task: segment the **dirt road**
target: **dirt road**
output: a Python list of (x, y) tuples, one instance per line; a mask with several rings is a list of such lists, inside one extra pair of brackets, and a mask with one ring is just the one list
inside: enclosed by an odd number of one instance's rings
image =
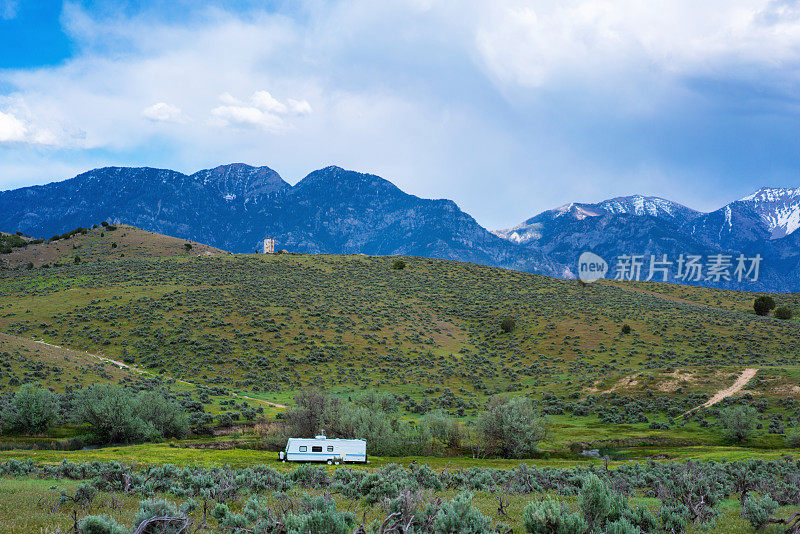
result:
[[(153, 373), (129, 364), (111, 359), (104, 356), (85, 352), (89, 356), (99, 360), (103, 362), (110, 363), (139, 374), (152, 375)], [(279, 404), (232, 392), (230, 393), (234, 396), (263, 404), (269, 406), (278, 408), (287, 409), (286, 405)], [(63, 347), (49, 343), (42, 340), (34, 340), (34, 342), (61, 349), (65, 348)], [(180, 379), (174, 378), (174, 380), (183, 384), (196, 387), (196, 384)], [(165, 375), (158, 375), (168, 379), (173, 378)]]
[(684, 415), (688, 414), (705, 407), (709, 407), (737, 393), (748, 384), (751, 379), (755, 376), (758, 371), (758, 368), (746, 368), (731, 386), (715, 393), (707, 402), (688, 411)]

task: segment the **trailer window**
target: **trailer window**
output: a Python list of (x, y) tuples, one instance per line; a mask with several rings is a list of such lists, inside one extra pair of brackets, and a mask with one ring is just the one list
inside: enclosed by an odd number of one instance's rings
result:
[(320, 446), (312, 446), (312, 452), (322, 452), (322, 447)]
[(300, 446), (299, 448), (299, 452), (307, 452), (307, 446)]
[(334, 447), (332, 446), (327, 446), (327, 452), (332, 452), (334, 451)]

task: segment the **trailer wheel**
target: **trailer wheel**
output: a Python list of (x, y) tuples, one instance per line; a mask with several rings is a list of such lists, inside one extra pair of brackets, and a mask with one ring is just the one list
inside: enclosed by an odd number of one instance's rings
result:
[(330, 465), (334, 464), (333, 463), (333, 461), (329, 459), (328, 461), (327, 459), (327, 464)]
[(286, 462), (285, 458), (283, 461), (282, 459), (282, 463), (286, 463)]
[(335, 465), (339, 465), (340, 463), (341, 462), (337, 461), (336, 460)]

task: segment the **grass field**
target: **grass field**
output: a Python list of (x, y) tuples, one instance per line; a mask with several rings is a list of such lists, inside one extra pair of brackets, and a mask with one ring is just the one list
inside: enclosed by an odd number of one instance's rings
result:
[[(100, 227), (64, 240), (18, 248), (8, 255), (22, 267), (0, 272), (0, 353), (0, 391), (11, 391), (24, 382), (38, 382), (58, 391), (95, 382), (163, 378), (171, 389), (197, 396), (197, 386), (217, 386), (220, 391), (206, 407), (212, 415), (226, 411), (220, 402), (237, 397), (273, 416), (302, 388), (314, 386), (347, 399), (374, 389), (400, 395), (402, 412), (412, 417), (438, 407), (469, 423), (491, 394), (557, 396), (568, 404), (551, 411), (552, 433), (545, 446), (558, 452), (574, 443), (637, 439), (677, 446), (721, 446), (712, 431), (674, 417), (732, 384), (744, 367), (759, 368), (756, 376), (741, 393), (769, 400), (764, 419), (780, 411), (796, 418), (797, 409), (776, 406), (775, 402), (800, 397), (800, 367), (792, 356), (800, 350), (798, 323), (756, 316), (749, 308), (753, 294), (666, 284), (602, 282), (585, 287), (575, 282), (445, 260), (406, 258), (406, 269), (392, 270), (393, 257), (302, 255), (225, 255), (211, 248), (145, 232), (125, 225), (111, 231)], [(624, 425), (570, 416), (570, 404), (589, 397), (620, 412), (633, 399), (660, 399), (661, 408), (644, 407), (648, 420), (669, 423), (672, 429), (667, 435), (644, 424)], [(67, 253), (83, 259), (48, 268), (24, 269), (22, 260), (64, 258)], [(507, 335), (498, 328), (502, 317), (513, 317), (517, 327)], [(780, 304), (794, 305), (795, 295), (775, 295)], [(621, 334), (623, 324), (631, 325), (631, 334)]]
[[(85, 236), (74, 236), (70, 243), (87, 252), (82, 262), (56, 268), (6, 271), (0, 274), (0, 328), (10, 335), (36, 339), (130, 363), (180, 379), (232, 386), (239, 391), (285, 401), (299, 388), (316, 384), (348, 395), (369, 387), (389, 390), (423, 403), (436, 402), (444, 394), (466, 412), (477, 409), (484, 397), (498, 392), (580, 394), (611, 391), (638, 395), (646, 391), (709, 394), (725, 385), (744, 365), (776, 369), (761, 374), (760, 396), (799, 395), (784, 370), (800, 347), (797, 323), (756, 316), (746, 308), (753, 295), (656, 283), (649, 286), (603, 282), (586, 287), (571, 281), (442, 260), (406, 258), (407, 269), (391, 270), (392, 258), (355, 256), (293, 255), (188, 256), (172, 248), (169, 259), (143, 251), (159, 247), (139, 235), (137, 243), (95, 254), (87, 248), (102, 240), (94, 229)], [(503, 335), (498, 326), (504, 316), (514, 317), (517, 328)], [(15, 371), (0, 378), (1, 388), (19, 373)], [(145, 233), (122, 226), (114, 234)], [(630, 335), (620, 334), (623, 323), (633, 327)], [(779, 296), (779, 301), (794, 302), (792, 296)]]
[[(393, 269), (394, 257), (315, 255), (231, 255), (208, 247), (121, 226), (111, 231), (101, 227), (60, 240), (18, 247), (0, 257), (5, 267), (0, 274), (0, 394), (13, 392), (24, 383), (37, 383), (59, 393), (96, 383), (147, 384), (199, 402), (214, 417), (255, 407), (265, 422), (275, 422), (301, 389), (315, 387), (348, 401), (370, 391), (392, 392), (401, 402), (396, 418), (410, 421), (431, 410), (444, 410), (457, 419), (470, 437), (478, 414), (493, 394), (530, 396), (549, 419), (539, 458), (524, 460), (539, 467), (617, 466), (650, 459), (785, 460), (796, 452), (787, 446), (786, 432), (800, 423), (800, 330), (797, 322), (756, 316), (752, 311), (753, 294), (666, 284), (602, 281), (591, 285), (465, 263), (405, 256), (406, 269)], [(275, 452), (264, 451), (260, 432), (250, 419), (230, 429), (215, 429), (216, 435), (158, 443), (73, 450), (49, 450), (87, 431), (65, 423), (44, 436), (5, 435), (0, 438), (0, 460), (31, 459), (38, 463), (116, 460), (130, 465), (229, 466), (240, 468), (268, 463), (283, 472), (291, 468), (274, 461)], [(66, 512), (47, 513), (55, 489), (74, 482), (0, 478), (0, 532), (44, 532), (73, 525)], [(738, 403), (757, 405), (760, 428), (754, 437), (739, 446), (724, 441), (717, 424), (718, 407)], [(521, 461), (462, 457), (373, 458), (367, 469), (418, 461), (440, 471), (480, 467), (515, 468)], [(746, 367), (758, 370), (742, 390), (715, 407), (684, 415), (736, 381)], [(720, 504), (727, 512), (708, 532), (749, 532), (734, 498)], [(138, 501), (131, 496), (100, 495), (119, 520), (130, 521)], [(519, 515), (531, 496), (509, 495), (510, 523), (519, 531)], [(493, 518), (497, 515), (496, 496), (477, 492), (474, 505)], [(339, 495), (340, 505), (375, 515), (378, 511)], [(778, 304), (798, 309), (798, 295), (773, 295)], [(499, 327), (503, 317), (513, 317), (516, 328), (505, 334)], [(594, 449), (605, 461), (580, 454)]]
[[(0, 487), (0, 522), (4, 533), (54, 532), (57, 527), (67, 533), (73, 524), (70, 507), (63, 507), (53, 513), (54, 504), (60, 491), (74, 492), (80, 484), (75, 481), (28, 479), (15, 480), (4, 480)], [(531, 500), (540, 499), (542, 495), (511, 495), (507, 497), (506, 510), (508, 517), (499, 515), (497, 494), (479, 491), (474, 493), (472, 504), (484, 514), (496, 520), (502, 520), (514, 528), (514, 532), (523, 532), (520, 520), (523, 509)], [(136, 496), (109, 492), (100, 492), (92, 505), (81, 510), (81, 514), (109, 514), (120, 522), (130, 523), (137, 511), (139, 500)], [(706, 532), (710, 534), (733, 534), (754, 532), (745, 520), (738, 516), (739, 504), (735, 499), (727, 499), (720, 505), (723, 513), (712, 528), (691, 530), (695, 532)], [(338, 508), (354, 510), (358, 519), (367, 522), (383, 518), (382, 511), (359, 500), (348, 499), (338, 495), (333, 495)], [(192, 516), (197, 525), (206, 524), (211, 532), (217, 523), (211, 516), (203, 519), (201, 511)], [(640, 498), (632, 500), (636, 504), (642, 504), (657, 511), (656, 499)], [(457, 494), (453, 490), (433, 493), (434, 498), (452, 499)], [(768, 534), (782, 532), (776, 525), (761, 531)], [(314, 495), (322, 492), (307, 490), (302, 493)], [(784, 516), (790, 511), (787, 507), (778, 512)], [(267, 495), (266, 500), (274, 506), (276, 502)], [(173, 497), (164, 495), (169, 501), (180, 502)], [(574, 503), (575, 499), (567, 498), (566, 502)]]

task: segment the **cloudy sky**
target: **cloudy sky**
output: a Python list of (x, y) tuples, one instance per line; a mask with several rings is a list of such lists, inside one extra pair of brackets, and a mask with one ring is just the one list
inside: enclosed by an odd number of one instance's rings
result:
[(94, 167), (116, 165), (165, 167), (188, 172), (233, 161), (270, 166), (293, 184), (312, 170), (332, 164), (381, 175), (416, 196), (451, 198), (489, 229), (511, 226), (540, 211), (571, 201), (593, 201), (633, 193), (662, 196), (708, 211), (763, 186), (800, 186), (800, 0), (486, 0), (385, 0), (257, 2), (76, 2), (0, 0), (0, 190), (64, 179)]

